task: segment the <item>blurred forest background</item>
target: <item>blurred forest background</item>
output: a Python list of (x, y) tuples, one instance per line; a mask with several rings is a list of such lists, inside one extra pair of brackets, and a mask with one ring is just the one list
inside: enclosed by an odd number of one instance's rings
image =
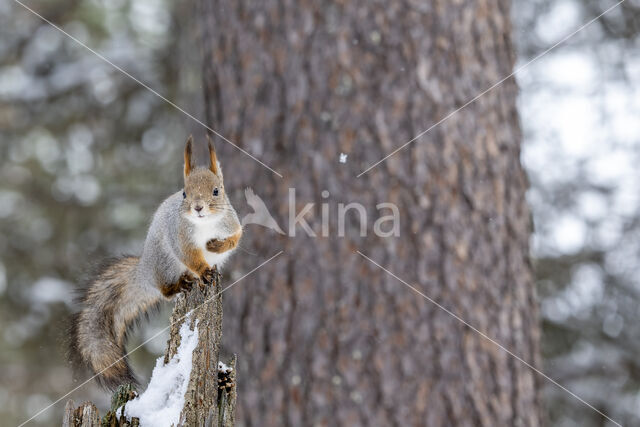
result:
[[(0, 415), (1, 425), (17, 425), (77, 385), (64, 358), (64, 320), (72, 306), (73, 291), (89, 264), (110, 254), (139, 252), (150, 216), (159, 202), (181, 186), (181, 149), (186, 134), (203, 135), (202, 127), (11, 0), (0, 3)], [(529, 195), (535, 226), (532, 244), (543, 325), (543, 371), (621, 423), (640, 425), (640, 216), (640, 24), (640, 1), (629, 0), (518, 74), (521, 122), (525, 133), (522, 158), (531, 180)], [(199, 54), (189, 10), (167, 0), (136, 2), (128, 0), (56, 0), (27, 3), (62, 28), (197, 117), (203, 117)], [(609, 7), (614, 1), (576, 0), (515, 0), (511, 12), (520, 65), (525, 63)], [(545, 412), (551, 426), (605, 426), (602, 418), (551, 384), (544, 382)], [(148, 377), (155, 357), (162, 352), (167, 337), (159, 337), (132, 356), (136, 371)], [(167, 307), (131, 340), (133, 346), (167, 325)], [(70, 397), (107, 405), (107, 397), (91, 383)], [(57, 425), (64, 401), (35, 419), (34, 424)], [(248, 212), (239, 189), (232, 189), (230, 196), (241, 216)]]

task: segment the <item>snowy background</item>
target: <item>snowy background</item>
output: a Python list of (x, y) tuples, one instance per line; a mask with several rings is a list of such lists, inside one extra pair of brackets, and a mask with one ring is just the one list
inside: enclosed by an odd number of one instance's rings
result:
[[(69, 312), (73, 287), (88, 263), (110, 254), (139, 252), (150, 212), (170, 190), (181, 186), (180, 144), (186, 134), (199, 130), (176, 111), (10, 0), (0, 2), (0, 303), (0, 417), (3, 425), (17, 425), (76, 386), (64, 357), (64, 318)], [(534, 213), (535, 232), (532, 242), (543, 323), (544, 371), (616, 419), (640, 425), (640, 238), (640, 48), (640, 0), (630, 0), (516, 75), (521, 88), (519, 107), (525, 137), (522, 158), (532, 182), (528, 197)], [(198, 117), (202, 116), (198, 74), (193, 30), (186, 13), (167, 1), (92, 0), (88, 1), (55, 0), (28, 3), (63, 28)], [(520, 65), (525, 63), (609, 7), (613, 1), (515, 0), (512, 12)], [(551, 426), (603, 426), (603, 420), (553, 385), (545, 385), (545, 409)], [(148, 376), (167, 339), (160, 336), (133, 356), (136, 371)], [(134, 346), (167, 324), (166, 309), (132, 340)], [(73, 395), (78, 401), (90, 399), (106, 407), (106, 397), (91, 384)], [(64, 401), (36, 418), (35, 423), (54, 426), (60, 418)]]
[[(543, 354), (546, 373), (609, 415), (630, 425), (640, 423), (640, 374), (637, 356), (640, 352), (640, 145), (640, 53), (638, 39), (640, 2), (635, 1), (615, 10), (521, 72), (517, 77), (521, 90), (519, 108), (525, 137), (522, 159), (532, 181), (528, 197), (534, 215), (535, 231), (532, 241), (543, 324)], [(533, 57), (602, 12), (615, 2), (536, 1), (532, 2), (517, 1), (513, 12), (521, 63)], [(549, 384), (546, 389), (546, 408), (554, 426), (603, 425), (603, 420), (580, 407), (570, 396)]]

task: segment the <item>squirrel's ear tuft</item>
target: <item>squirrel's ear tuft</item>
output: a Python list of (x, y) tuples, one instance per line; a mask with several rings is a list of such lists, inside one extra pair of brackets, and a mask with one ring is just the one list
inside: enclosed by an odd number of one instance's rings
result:
[(221, 176), (220, 170), (215, 151), (213, 144), (208, 134), (207, 133), (208, 151), (209, 149), (210, 162), (209, 169), (215, 174), (219, 176)]
[(192, 156), (193, 150), (193, 138), (191, 134), (187, 140), (184, 152), (184, 174), (185, 178), (190, 174), (193, 167), (193, 154)]

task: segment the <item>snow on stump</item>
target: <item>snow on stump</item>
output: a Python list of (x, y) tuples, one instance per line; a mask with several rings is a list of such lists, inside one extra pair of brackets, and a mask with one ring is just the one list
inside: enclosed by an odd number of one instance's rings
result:
[(202, 426), (233, 427), (235, 420), (236, 392), (235, 378), (236, 356), (227, 364), (219, 362), (219, 350), (222, 331), (222, 300), (219, 274), (213, 285), (195, 284), (192, 290), (177, 297), (170, 322), (170, 336), (164, 357), (158, 359), (147, 389), (139, 395), (128, 386), (121, 386), (112, 399), (112, 410), (107, 413), (101, 423), (94, 405), (89, 402), (77, 409), (71, 400), (65, 408), (64, 426), (75, 427), (119, 426), (158, 426)]

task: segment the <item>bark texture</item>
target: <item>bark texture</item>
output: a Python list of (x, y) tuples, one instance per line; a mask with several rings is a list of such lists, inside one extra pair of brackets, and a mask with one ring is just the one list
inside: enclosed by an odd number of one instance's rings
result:
[(175, 355), (180, 345), (180, 328), (184, 322), (188, 322), (190, 329), (198, 327), (198, 344), (193, 353), (192, 370), (189, 384), (185, 397), (185, 403), (181, 416), (184, 426), (217, 426), (219, 413), (217, 404), (218, 398), (218, 365), (220, 341), (220, 336), (222, 332), (222, 296), (220, 292), (220, 281), (216, 280), (215, 286), (201, 286), (195, 285), (191, 291), (178, 296), (174, 310), (171, 317), (171, 331), (165, 358), (165, 364)]
[(77, 408), (73, 400), (68, 400), (65, 406), (64, 416), (62, 424), (63, 427), (96, 427), (100, 425), (99, 420), (99, 415), (98, 410), (95, 405), (90, 402), (86, 402)]
[[(226, 320), (223, 346), (240, 352), (238, 422), (244, 425), (430, 425), (535, 426), (541, 422), (535, 373), (355, 253), (360, 250), (534, 365), (539, 367), (537, 311), (528, 253), (530, 218), (525, 199), (527, 183), (519, 158), (521, 137), (516, 106), (517, 86), (511, 78), (360, 178), (355, 175), (512, 72), (514, 62), (508, 0), (266, 1), (194, 0), (200, 28), (207, 124), (284, 175), (282, 180), (219, 138), (216, 146), (225, 176), (225, 186), (242, 215), (248, 212), (240, 190), (251, 185), (286, 232), (289, 218), (288, 187), (296, 188), (296, 213), (309, 201), (317, 204), (305, 217), (318, 236), (311, 238), (298, 226), (295, 238), (254, 226), (247, 226), (242, 246), (260, 257), (240, 252), (229, 264), (246, 272), (282, 248), (286, 253), (231, 289), (225, 299)], [(376, 237), (373, 232), (373, 221), (391, 212), (375, 208), (379, 202), (392, 202), (400, 209), (400, 237)], [(338, 237), (338, 203), (362, 202), (368, 215), (367, 237), (361, 237), (357, 212), (347, 212), (345, 237)], [(322, 236), (322, 204), (327, 203), (329, 236)], [(348, 153), (347, 163), (338, 163), (339, 153)]]
[(230, 370), (218, 371), (218, 410), (219, 412), (218, 423), (220, 427), (231, 427), (235, 426), (235, 421), (237, 398), (236, 375), (237, 356), (235, 354), (227, 365)]

